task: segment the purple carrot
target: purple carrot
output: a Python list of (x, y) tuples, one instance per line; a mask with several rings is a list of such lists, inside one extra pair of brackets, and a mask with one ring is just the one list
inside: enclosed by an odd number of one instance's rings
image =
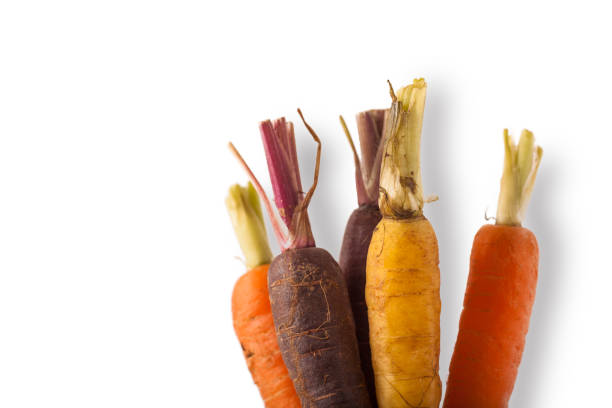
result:
[(356, 327), (356, 334), (359, 347), (361, 363), (372, 406), (377, 406), (369, 337), (369, 326), (367, 308), (365, 300), (366, 266), (367, 253), (373, 231), (382, 217), (378, 205), (378, 188), (382, 155), (382, 139), (386, 110), (380, 109), (359, 113), (356, 117), (362, 157), (360, 161), (344, 119), (340, 116), (340, 120), (352, 150), (355, 164), (356, 185), (359, 207), (353, 211), (347, 223), (340, 253), (339, 264), (343, 272), (347, 286)]
[(274, 323), (281, 353), (301, 402), (303, 408), (322, 407), (370, 408), (371, 404), (361, 367), (353, 317), (347, 289), (340, 267), (328, 252), (316, 247), (308, 218), (307, 209), (318, 181), (321, 150), (320, 140), (298, 110), (302, 121), (318, 145), (313, 185), (306, 194), (302, 192), (293, 127), (283, 119), (261, 122), (260, 127), (278, 212), (286, 227), (287, 233), (282, 230), (270, 203), (263, 190), (236, 150), (231, 146), (261, 196), (270, 217), (275, 220), (273, 225), (283, 252), (272, 261), (268, 273), (269, 293)]

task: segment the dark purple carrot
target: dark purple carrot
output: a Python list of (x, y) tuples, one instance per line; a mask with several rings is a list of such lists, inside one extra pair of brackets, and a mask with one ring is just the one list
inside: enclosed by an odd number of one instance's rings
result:
[(379, 180), (382, 152), (382, 136), (386, 109), (363, 111), (356, 116), (361, 150), (362, 159), (360, 160), (344, 119), (340, 115), (340, 120), (352, 150), (355, 163), (355, 180), (359, 207), (353, 211), (347, 223), (340, 253), (339, 264), (343, 272), (347, 286), (355, 323), (361, 363), (369, 393), (372, 406), (377, 407), (374, 375), (372, 366), (369, 336), (369, 328), (367, 308), (365, 300), (366, 264), (367, 254), (373, 231), (381, 219), (381, 214), (378, 206)]
[(292, 124), (283, 119), (261, 122), (260, 127), (278, 212), (287, 228), (283, 230), (270, 202), (252, 173), (234, 147), (229, 145), (245, 169), (259, 193), (273, 222), (273, 227), (283, 252), (272, 261), (268, 274), (269, 295), (274, 323), (281, 353), (301, 402), (303, 408), (326, 407), (367, 408), (371, 406), (360, 362), (354, 323), (347, 288), (339, 266), (328, 252), (316, 247), (308, 218), (307, 209), (317, 184), (321, 151), (320, 140), (298, 111), (305, 125), (318, 145), (313, 186), (304, 196), (302, 191)]

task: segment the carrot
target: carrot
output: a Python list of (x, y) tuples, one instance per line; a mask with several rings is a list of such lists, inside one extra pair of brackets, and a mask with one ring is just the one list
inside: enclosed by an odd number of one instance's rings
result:
[(226, 202), (227, 207), (249, 271), (240, 277), (236, 283), (232, 295), (232, 311), (234, 328), (241, 345), (249, 369), (267, 408), (300, 408), (300, 402), (281, 356), (275, 332), (268, 293), (267, 274), (272, 255), (267, 240), (260, 204), (253, 186), (249, 183), (246, 188), (236, 185), (231, 187)]
[(382, 159), (382, 140), (385, 109), (362, 112), (357, 115), (357, 121), (362, 157), (361, 161), (358, 156), (353, 142), (344, 119), (340, 116), (341, 123), (353, 152), (355, 164), (355, 178), (359, 207), (352, 212), (347, 223), (339, 257), (339, 264), (343, 272), (347, 286), (355, 323), (361, 363), (372, 406), (377, 407), (369, 337), (369, 327), (367, 309), (365, 301), (366, 260), (367, 252), (373, 232), (381, 217), (377, 202), (381, 157)]
[(543, 150), (535, 146), (533, 134), (524, 130), (517, 147), (505, 130), (504, 134), (505, 160), (495, 225), (485, 225), (477, 233), (473, 243), (470, 261), (470, 269), (459, 326), (458, 335), (450, 365), (444, 407), (502, 408), (507, 407), (515, 382), (523, 351), (536, 289), (538, 270), (538, 245), (535, 235), (521, 224), (532, 191)]
[[(307, 213), (307, 208), (316, 187), (318, 178), (321, 148), (320, 140), (308, 124), (304, 123), (318, 144), (314, 181), (309, 191), (304, 195), (301, 187), (292, 125), (281, 118), (273, 122), (263, 121), (260, 126), (278, 211), (287, 229), (283, 229), (278, 221), (274, 221), (274, 228), (283, 252), (272, 261), (269, 271), (268, 284), (272, 313), (280, 350), (303, 407), (345, 407), (350, 408), (371, 407), (361, 368), (354, 324), (347, 289), (339, 266), (327, 251), (316, 248)], [(277, 220), (272, 207), (259, 184), (235, 149), (233, 149), (257, 188), (273, 220)]]
[(420, 166), (420, 140), (426, 93), (426, 82), (418, 78), (409, 86), (400, 89), (397, 95), (391, 90), (393, 102), (385, 126), (384, 150), (381, 167), (379, 205), (383, 217), (374, 231), (367, 255), (365, 295), (368, 311), (372, 357), (378, 406), (382, 408), (394, 407), (438, 407), (441, 396), (441, 383), (438, 375), (440, 330), (439, 325), (440, 310), (438, 252), (437, 240), (432, 226), (423, 215), (423, 200)]

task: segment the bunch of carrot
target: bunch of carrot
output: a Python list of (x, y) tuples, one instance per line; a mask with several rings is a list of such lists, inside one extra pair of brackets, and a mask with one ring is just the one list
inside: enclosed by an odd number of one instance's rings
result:
[[(302, 188), (293, 124), (283, 118), (259, 123), (274, 196), (274, 205), (234, 145), (229, 146), (251, 181), (247, 187), (233, 186), (226, 202), (249, 271), (237, 281), (232, 298), (234, 326), (249, 368), (267, 407), (439, 407), (443, 390), (439, 375), (440, 329), (440, 279), (438, 245), (434, 229), (423, 213), (424, 204), (436, 198), (424, 198), (421, 178), (420, 145), (427, 86), (423, 79), (419, 79), (395, 92), (390, 84), (391, 108), (363, 112), (357, 115), (361, 159), (343, 118), (339, 117), (353, 154), (358, 207), (351, 215), (346, 226), (338, 264), (328, 252), (316, 247), (307, 211), (318, 181), (322, 141), (297, 110), (305, 126), (318, 146), (313, 184), (305, 194)], [(472, 250), (468, 282), (443, 407), (506, 407), (517, 375), (534, 300), (538, 265), (538, 247), (534, 234), (521, 226), (542, 154), (531, 133), (525, 130), (517, 144), (504, 132), (505, 160), (495, 225), (484, 225), (476, 235)], [(256, 194), (260, 194), (282, 252), (272, 259), (263, 222), (263, 213)]]

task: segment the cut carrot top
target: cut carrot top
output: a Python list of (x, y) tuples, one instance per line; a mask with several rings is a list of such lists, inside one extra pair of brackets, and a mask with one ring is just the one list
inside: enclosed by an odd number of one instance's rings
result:
[(249, 182), (245, 188), (237, 184), (230, 187), (228, 195), (225, 202), (236, 235), (245, 258), (245, 264), (248, 269), (261, 265), (270, 263), (272, 259), (272, 254), (269, 246), (264, 223), (263, 215), (257, 194), (252, 184)]
[(361, 112), (356, 115), (360, 146), (362, 157), (360, 160), (354, 143), (343, 117), (339, 117), (344, 132), (352, 151), (355, 167), (355, 178), (358, 201), (359, 205), (368, 204), (377, 205), (379, 189), (379, 182), (383, 145), (384, 123), (387, 109), (373, 109), (367, 111)]
[(233, 144), (229, 142), (229, 148), (240, 163), (263, 201), (272, 223), (273, 229), (282, 251), (291, 248), (303, 248), (314, 247), (315, 243), (308, 216), (307, 209), (318, 182), (321, 152), (321, 141), (305, 120), (299, 108), (298, 113), (307, 129), (317, 144), (317, 152), (313, 183), (308, 192), (304, 195), (301, 184), (292, 122), (286, 122), (284, 118), (278, 119), (273, 122), (267, 120), (260, 123), (260, 130), (268, 164), (271, 181), (273, 187), (275, 203), (279, 214), (286, 228), (284, 228), (278, 220), (276, 213), (261, 185)]
[(412, 84), (402, 88), (395, 95), (391, 87), (391, 93), (393, 101), (386, 124), (386, 136), (380, 178), (380, 185), (379, 206), (383, 216), (395, 218), (410, 218), (422, 215), (423, 199), (420, 164), (420, 144), (427, 86), (423, 78), (414, 80)]
[(527, 130), (523, 130), (518, 145), (515, 144), (507, 129), (504, 129), (504, 142), (505, 154), (496, 219), (496, 224), (520, 226), (530, 199), (539, 165), (543, 154), (542, 148), (535, 145), (533, 133)]

